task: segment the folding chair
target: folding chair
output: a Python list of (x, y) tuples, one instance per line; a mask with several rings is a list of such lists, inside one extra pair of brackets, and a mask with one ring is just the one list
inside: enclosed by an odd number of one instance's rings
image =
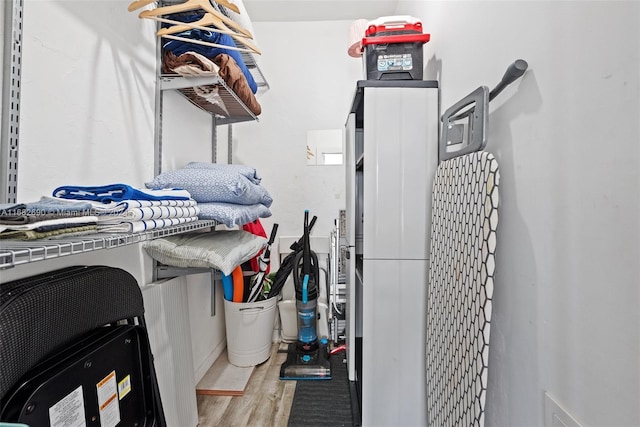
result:
[(99, 425), (103, 427), (121, 425), (154, 426), (162, 427), (166, 425), (144, 319), (144, 309), (141, 291), (135, 278), (125, 271), (117, 268), (102, 266), (74, 266), (10, 282), (0, 285), (0, 404), (0, 420), (36, 426), (57, 425)]

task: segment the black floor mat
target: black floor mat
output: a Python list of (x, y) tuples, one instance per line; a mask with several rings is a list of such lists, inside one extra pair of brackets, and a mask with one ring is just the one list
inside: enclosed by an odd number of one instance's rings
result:
[(341, 426), (353, 426), (348, 375), (344, 352), (330, 356), (332, 380), (305, 380), (297, 381), (296, 387), (288, 424), (289, 427), (330, 426), (334, 427)]

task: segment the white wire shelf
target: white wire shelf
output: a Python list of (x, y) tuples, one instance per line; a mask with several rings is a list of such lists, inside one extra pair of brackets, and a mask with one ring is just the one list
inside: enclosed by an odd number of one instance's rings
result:
[(0, 240), (0, 269), (5, 269), (33, 262), (99, 250), (116, 248), (185, 232), (215, 227), (218, 222), (211, 220), (201, 220), (190, 223), (167, 227), (136, 233), (99, 233), (74, 237), (51, 239), (43, 239), (31, 241), (5, 240)]
[[(176, 75), (164, 74), (160, 77), (163, 91), (172, 89), (177, 90), (189, 101), (197, 107), (216, 116), (219, 124), (228, 124), (247, 121), (258, 121), (257, 116), (251, 112), (234, 91), (218, 76), (202, 77), (184, 77)], [(220, 105), (211, 103), (207, 101), (196, 93), (194, 86), (216, 86), (218, 95), (223, 102), (226, 112)]]
[[(258, 117), (251, 111), (231, 88), (218, 75), (185, 77), (172, 73), (162, 73), (160, 76), (161, 90), (177, 90), (188, 100), (197, 107), (216, 116), (219, 124), (229, 124), (247, 121), (258, 121)], [(257, 98), (269, 90), (269, 86), (253, 55), (242, 51), (241, 55), (258, 88), (256, 95)], [(226, 111), (218, 105), (210, 103), (196, 94), (194, 87), (198, 86), (214, 86), (218, 87), (218, 93), (224, 104)], [(238, 47), (244, 47), (241, 43)]]

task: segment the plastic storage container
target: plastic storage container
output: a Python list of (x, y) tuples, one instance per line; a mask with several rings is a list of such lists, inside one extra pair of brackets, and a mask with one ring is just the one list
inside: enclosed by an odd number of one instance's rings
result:
[(362, 42), (364, 51), (365, 73), (368, 80), (423, 80), (423, 45), (430, 40), (430, 34), (424, 34), (421, 22), (414, 18), (407, 16), (391, 16), (379, 18), (370, 22)]
[(236, 366), (243, 367), (255, 366), (266, 361), (269, 357), (271, 350), (273, 330), (275, 323), (277, 296), (267, 300), (250, 303), (240, 303), (224, 300), (228, 358), (230, 363)]

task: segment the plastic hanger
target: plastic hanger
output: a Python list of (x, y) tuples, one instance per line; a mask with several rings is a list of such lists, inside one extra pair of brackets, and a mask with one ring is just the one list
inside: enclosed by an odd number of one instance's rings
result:
[(151, 19), (165, 23), (174, 24), (170, 27), (162, 28), (157, 32), (157, 36), (164, 36), (170, 34), (174, 34), (178, 32), (186, 31), (193, 28), (230, 35), (233, 38), (239, 42), (244, 46), (255, 53), (262, 54), (258, 47), (251, 43), (247, 37), (239, 34), (226, 27), (223, 22), (213, 15), (206, 13), (200, 20), (193, 22), (187, 22), (179, 21), (158, 17), (148, 17)]
[(161, 15), (165, 15), (188, 11), (201, 9), (220, 19), (223, 23), (249, 38), (253, 39), (252, 34), (247, 30), (215, 9), (208, 0), (188, 0), (183, 3), (142, 11), (139, 15), (140, 18), (148, 18)]

